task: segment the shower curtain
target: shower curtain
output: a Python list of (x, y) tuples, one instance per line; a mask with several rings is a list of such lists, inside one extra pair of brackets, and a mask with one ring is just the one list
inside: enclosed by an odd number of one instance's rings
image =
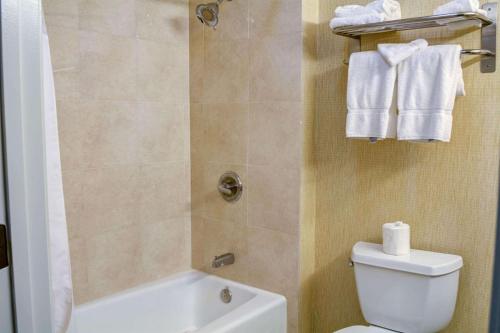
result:
[(44, 104), (45, 140), (47, 192), (49, 234), (50, 242), (50, 256), (53, 312), (55, 333), (65, 333), (68, 327), (73, 307), (73, 298), (68, 237), (65, 212), (59, 144), (55, 91), (48, 35), (44, 19), (42, 14), (43, 24), (42, 49), (43, 84)]

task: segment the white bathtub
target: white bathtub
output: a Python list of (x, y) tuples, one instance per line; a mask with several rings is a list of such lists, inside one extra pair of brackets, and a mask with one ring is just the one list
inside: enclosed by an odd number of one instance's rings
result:
[[(189, 271), (164, 280), (76, 307), (69, 333), (184, 333), (188, 332), (205, 333), (286, 333), (286, 299), (282, 296), (196, 271)], [(221, 301), (220, 291), (228, 286), (232, 294), (232, 301), (227, 304)]]

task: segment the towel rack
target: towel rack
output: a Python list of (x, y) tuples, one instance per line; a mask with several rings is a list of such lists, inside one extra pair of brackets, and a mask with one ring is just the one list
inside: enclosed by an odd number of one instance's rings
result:
[[(485, 57), (493, 57), (493, 59), (496, 55), (495, 52), (489, 51), (491, 50), (481, 49), (463, 49), (461, 52), (462, 55), (477, 55)], [(346, 65), (350, 65), (348, 61), (344, 61), (345, 66)]]
[(481, 7), (487, 12), (487, 16), (477, 13), (472, 12), (438, 15), (427, 16), (411, 18), (352, 26), (345, 26), (334, 28), (333, 32), (338, 35), (351, 38), (358, 40), (357, 50), (361, 50), (361, 37), (367, 35), (388, 32), (411, 30), (439, 27), (447, 27), (459, 24), (468, 23), (475, 25), (481, 28), (481, 49), (463, 49), (462, 55), (477, 55), (482, 57), (481, 62), (481, 73), (492, 73), (496, 71), (496, 33), (497, 11), (497, 3), (486, 3)]

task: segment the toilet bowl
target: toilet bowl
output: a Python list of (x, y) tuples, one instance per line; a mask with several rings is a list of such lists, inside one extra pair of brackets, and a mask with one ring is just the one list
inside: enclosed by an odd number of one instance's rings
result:
[(333, 333), (435, 333), (447, 327), (451, 320), (455, 309), (459, 278), (459, 271), (463, 264), (462, 258), (456, 255), (417, 250), (411, 250), (409, 255), (397, 256), (385, 254), (380, 244), (359, 242), (353, 247), (351, 259), (354, 265), (355, 278), (358, 296), (364, 318), (371, 326), (352, 326), (339, 330)]

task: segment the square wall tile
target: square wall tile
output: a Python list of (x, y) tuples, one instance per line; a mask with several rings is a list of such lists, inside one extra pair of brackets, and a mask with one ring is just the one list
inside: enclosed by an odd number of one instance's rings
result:
[(302, 32), (302, 1), (298, 0), (250, 0), (251, 4), (249, 12), (250, 16), (250, 38), (260, 38), (275, 34), (298, 32)]
[(53, 70), (55, 71), (63, 69), (66, 70), (74, 70), (78, 69), (80, 62), (80, 46), (79, 33), (77, 29), (58, 26), (48, 26), (47, 28), (49, 36), (49, 40)]
[(95, 296), (102, 296), (113, 293), (120, 290), (132, 287), (140, 281), (142, 272), (141, 239), (141, 226), (132, 226), (115, 231), (102, 233), (87, 240), (88, 271), (89, 279), (89, 288), (91, 288)]
[(88, 32), (80, 31), (80, 53), (81, 61), (79, 85), (82, 99), (106, 99), (135, 100), (136, 94), (136, 43), (134, 39), (116, 36), (106, 35), (93, 32)]
[(248, 110), (248, 104), (238, 103), (213, 103), (209, 104), (204, 104), (202, 108), (199, 107), (191, 109), (191, 156), (193, 160), (201, 160), (205, 162), (214, 162), (220, 164), (246, 164), (247, 152)]
[(187, 47), (182, 45), (169, 44), (142, 40), (137, 40), (137, 74), (138, 98), (142, 101), (154, 101), (168, 103), (188, 103), (189, 99), (189, 52)]
[(137, 142), (137, 127), (138, 115), (135, 102), (125, 101), (111, 101), (86, 99), (78, 102), (71, 100), (58, 101), (58, 107), (62, 165), (66, 170), (107, 167), (119, 164), (131, 164), (136, 160)]
[(283, 233), (261, 228), (249, 227), (247, 236), (248, 252), (248, 259), (251, 264), (251, 269), (249, 269), (249, 283), (259, 288), (261, 288), (282, 294), (289, 294), (291, 290), (297, 290), (299, 281), (299, 266), (298, 268), (299, 242), (298, 237)]
[(276, 101), (301, 102), (302, 98), (301, 68), (302, 54), (302, 33), (294, 33), (290, 34), (275, 35), (256, 39), (251, 39), (250, 43), (250, 102)]
[(294, 102), (268, 102), (266, 103), (250, 103), (248, 153), (248, 163), (252, 165), (282, 167), (286, 169), (295, 168), (301, 163), (300, 158), (301, 146), (302, 142), (301, 137), (302, 103)]
[(178, 45), (188, 46), (189, 41), (188, 37), (189, 33), (189, 14), (187, 1), (169, 1), (147, 0), (136, 0), (137, 37), (144, 39), (162, 42), (174, 43)]
[(136, 199), (137, 183), (135, 167), (118, 166), (113, 168), (92, 169), (68, 171), (63, 170), (63, 182), (67, 220), (70, 238), (89, 237), (105, 232), (120, 229), (138, 223), (140, 217)]
[(165, 277), (171, 274), (189, 269), (187, 254), (188, 254), (187, 247), (188, 244), (185, 239), (185, 224), (186, 222), (184, 218), (170, 219), (162, 222), (147, 224), (142, 227), (140, 235), (142, 244), (141, 253), (141, 261), (144, 275), (144, 280), (157, 279)]
[(139, 182), (135, 199), (135, 206), (140, 213), (140, 220), (144, 224), (159, 222), (174, 218), (186, 217), (190, 212), (190, 206), (186, 198), (187, 185), (190, 181), (190, 175), (186, 174), (185, 161), (171, 162), (163, 164), (153, 165), (145, 165), (138, 168), (135, 176)]
[(62, 68), (53, 72), (56, 97), (57, 100), (62, 100), (69, 99), (74, 101), (79, 99), (80, 95), (79, 87), (78, 83), (79, 77), (79, 72), (78, 67), (74, 67), (70, 68)]
[(203, 80), (203, 96), (202, 101), (206, 103), (237, 102), (247, 102), (249, 98), (249, 49), (248, 40), (233, 40), (226, 39), (222, 40), (213, 40), (209, 42), (205, 40)]
[(78, 9), (78, 4), (79, 0), (44, 0), (42, 2), (45, 21), (47, 26), (56, 26), (70, 28), (74, 29), (78, 29), (79, 24)]
[(135, 6), (135, 0), (80, 0), (79, 5), (79, 25), (81, 30), (92, 31), (99, 32), (105, 34), (134, 37), (136, 33)]
[(300, 169), (298, 165), (296, 168), (287, 169), (272, 167), (262, 167), (249, 165), (248, 170), (248, 225), (263, 227), (292, 235), (299, 235), (300, 198)]
[(78, 4), (80, 0), (45, 0), (42, 2), (44, 14), (53, 15), (51, 14), (60, 15), (65, 15), (78, 16)]
[(189, 124), (185, 122), (189, 111), (187, 104), (170, 104), (154, 102), (139, 102), (137, 111), (137, 128), (134, 129), (137, 138), (138, 160), (141, 164), (148, 164), (163, 163), (173, 161), (183, 161), (189, 158), (185, 143)]

